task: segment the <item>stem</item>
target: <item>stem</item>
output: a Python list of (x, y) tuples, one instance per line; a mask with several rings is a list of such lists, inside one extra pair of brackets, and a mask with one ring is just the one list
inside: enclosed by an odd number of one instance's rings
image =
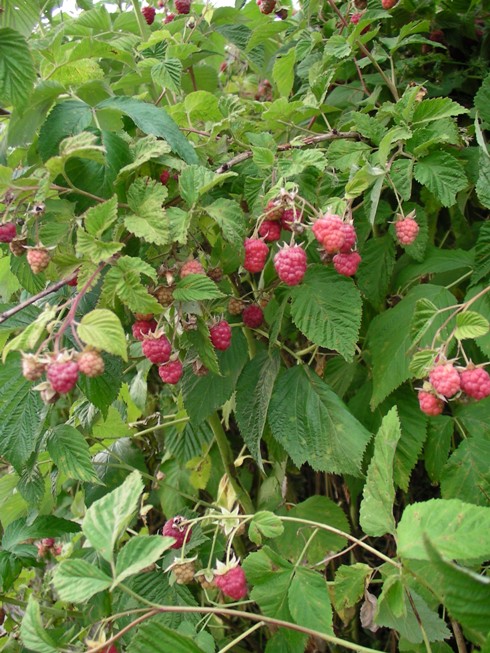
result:
[(265, 625), (265, 621), (260, 621), (253, 626), (248, 629), (241, 634), (224, 647), (217, 652), (220, 653), (224, 653), (230, 650), (237, 644), (241, 641), (245, 639), (255, 631), (259, 629)]
[[(68, 610), (63, 610), (54, 608), (40, 604), (40, 610), (48, 615), (52, 615), (54, 617), (61, 617), (63, 618), (70, 617), (78, 619), (84, 619), (85, 617), (82, 613), (74, 611)], [(27, 602), (17, 599), (8, 596), (0, 593), (0, 602), (16, 606), (23, 608), (27, 608)]]
[(467, 649), (465, 641), (459, 625), (455, 620), (451, 619), (450, 621), (457, 645), (458, 653), (467, 653)]
[(139, 5), (139, 0), (131, 0), (131, 4), (132, 4), (135, 12), (136, 18), (141, 36), (144, 41), (147, 39), (148, 27), (146, 22), (141, 12), (140, 3)]
[(44, 290), (24, 301), (0, 314), (0, 324), (4, 322), (9, 318), (39, 300), (55, 292), (77, 277), (77, 273), (75, 273), (70, 276), (62, 280), (55, 283)]

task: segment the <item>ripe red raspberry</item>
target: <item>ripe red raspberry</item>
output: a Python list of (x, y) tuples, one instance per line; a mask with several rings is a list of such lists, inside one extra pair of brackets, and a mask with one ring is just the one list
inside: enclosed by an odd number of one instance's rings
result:
[(314, 222), (312, 226), (312, 230), (315, 237), (320, 244), (322, 244), (326, 237), (332, 232), (342, 231), (342, 226), (343, 222), (340, 216), (334, 214), (326, 213), (325, 215)]
[(173, 549), (180, 549), (184, 543), (189, 543), (192, 532), (192, 527), (182, 525), (186, 520), (184, 516), (177, 515), (166, 522), (163, 527), (161, 534), (164, 536), (173, 537), (177, 541), (170, 547)]
[(490, 395), (490, 376), (486, 370), (480, 367), (469, 367), (460, 373), (460, 380), (461, 390), (467, 395), (478, 400), (480, 400)]
[(357, 25), (362, 17), (362, 14), (360, 13), (354, 13), (353, 15), (352, 13), (350, 20), (351, 24)]
[(227, 596), (228, 596), (234, 600), (240, 600), (245, 597), (248, 591), (245, 574), (241, 566), (235, 566), (221, 574), (219, 571), (215, 569), (215, 577), (214, 581), (216, 586)]
[(68, 393), (75, 385), (77, 381), (79, 368), (77, 362), (68, 360), (68, 361), (50, 363), (47, 368), (47, 377), (54, 391), (61, 394)]
[(333, 264), (336, 271), (340, 274), (346, 276), (352, 276), (356, 274), (359, 265), (361, 261), (361, 257), (357, 251), (349, 253), (340, 253), (336, 254), (333, 258)]
[(298, 245), (291, 246), (287, 245), (278, 251), (274, 257), (274, 265), (279, 278), (285, 283), (290, 286), (298, 285), (302, 280), (306, 272), (307, 266), (307, 259), (306, 252)]
[(433, 394), (425, 391), (420, 390), (418, 396), (419, 404), (421, 411), (428, 415), (433, 416), (438, 415), (442, 413), (444, 408), (444, 402)]
[(451, 397), (457, 393), (460, 389), (461, 381), (460, 376), (458, 372), (451, 363), (443, 363), (445, 364), (440, 364), (433, 368), (429, 374), (429, 379), (436, 392), (446, 397)]
[(169, 170), (164, 169), (161, 173), (159, 178), (161, 183), (165, 186), (168, 182), (170, 178), (170, 174)]
[(180, 270), (180, 277), (183, 278), (189, 275), (194, 274), (205, 274), (204, 268), (198, 260), (193, 259), (193, 260), (188, 261), (183, 264)]
[(140, 341), (143, 341), (144, 337), (150, 333), (155, 331), (157, 327), (157, 322), (153, 319), (149, 320), (139, 320), (135, 322), (132, 326), (132, 333), (134, 338)]
[(27, 250), (27, 260), (33, 273), (38, 274), (44, 271), (48, 266), (50, 262), (50, 257), (49, 253), (47, 249), (43, 247), (34, 247)]
[(165, 24), (167, 24), (171, 22), (175, 19), (175, 14), (171, 13), (169, 13), (165, 16), (164, 23)]
[(221, 320), (210, 328), (210, 338), (213, 345), (217, 349), (223, 351), (229, 348), (231, 344), (232, 333), (231, 328), (229, 324), (226, 320)]
[(271, 242), (279, 240), (281, 235), (281, 223), (277, 221), (266, 220), (259, 226), (259, 235), (263, 237), (266, 242)]
[(156, 12), (155, 8), (148, 6), (146, 6), (141, 9), (141, 12), (145, 19), (148, 25), (154, 24), (153, 23), (155, 18)]
[(158, 335), (152, 333), (145, 337), (145, 338), (142, 342), (142, 347), (143, 355), (153, 363), (158, 364), (166, 363), (170, 357), (172, 349), (171, 344), (165, 335)]
[(114, 644), (112, 644), (102, 649), (103, 650), (99, 653), (119, 653), (118, 650)]
[(15, 238), (16, 234), (16, 225), (12, 222), (8, 222), (0, 225), (0, 243), (10, 243)]
[(191, 5), (191, 0), (175, 0), (174, 4), (178, 14), (189, 14)]
[(244, 243), (245, 253), (244, 268), (251, 273), (261, 272), (265, 265), (269, 252), (267, 245), (260, 239), (247, 238)]
[[(265, 215), (268, 220), (280, 220), (283, 214), (284, 208), (280, 200), (269, 200), (265, 208)], [(266, 79), (264, 83), (270, 84)]]
[(76, 275), (74, 278), (67, 282), (67, 285), (71, 287), (76, 287), (78, 283), (78, 278)]
[(382, 0), (382, 4), (381, 2), (383, 8), (388, 10), (392, 8), (397, 4), (398, 0)]
[(172, 384), (173, 385), (178, 383), (182, 376), (183, 372), (183, 366), (180, 360), (176, 359), (178, 360), (171, 361), (159, 367), (158, 371), (161, 379), (164, 383)]
[(46, 368), (46, 364), (41, 360), (37, 358), (34, 354), (28, 354), (22, 353), (22, 373), (25, 378), (30, 381), (35, 381), (41, 378)]
[(264, 319), (264, 315), (262, 310), (259, 306), (255, 305), (248, 305), (243, 311), (242, 317), (245, 325), (250, 328), (256, 328), (260, 327)]
[(227, 69), (228, 68), (228, 64), (226, 61), (222, 61), (224, 62), (221, 62), (220, 67), (219, 69), (220, 73), (224, 73)]
[(261, 12), (262, 13), (267, 15), (268, 14), (272, 13), (276, 5), (276, 1), (274, 0), (260, 0), (262, 1), (257, 1), (257, 3)]
[(349, 223), (342, 223), (342, 230), (344, 234), (345, 239), (343, 244), (340, 250), (341, 253), (349, 253), (356, 244), (357, 236), (355, 229), (353, 225)]
[(244, 305), (242, 300), (238, 298), (233, 297), (229, 300), (228, 307), (228, 312), (232, 315), (239, 315), (243, 312)]
[(402, 219), (395, 222), (395, 227), (396, 235), (398, 240), (401, 245), (408, 245), (412, 244), (415, 240), (418, 234), (419, 230), (419, 226), (415, 219), (407, 217)]
[(89, 378), (93, 378), (103, 374), (105, 365), (102, 357), (96, 350), (88, 350), (81, 353), (78, 357), (78, 365), (79, 371)]

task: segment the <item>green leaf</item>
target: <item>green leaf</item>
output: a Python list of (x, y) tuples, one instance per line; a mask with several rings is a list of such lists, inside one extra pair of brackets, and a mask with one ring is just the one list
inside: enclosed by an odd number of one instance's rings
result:
[(361, 563), (355, 563), (351, 565), (341, 565), (336, 572), (334, 585), (333, 602), (336, 611), (340, 612), (348, 608), (354, 607), (358, 601), (362, 598), (366, 584), (366, 579), (372, 574), (372, 570), (367, 564)]
[[(452, 417), (440, 415), (429, 420), (427, 439), (424, 452), (425, 466), (430, 479), (433, 483), (440, 482), (442, 471), (447, 462), (452, 442), (454, 427)], [(442, 498), (457, 498), (446, 496)], [(466, 497), (465, 500), (469, 501)]]
[(223, 293), (218, 289), (215, 283), (210, 278), (203, 274), (192, 274), (186, 276), (177, 283), (173, 292), (174, 299), (177, 301), (182, 301), (186, 302), (207, 300), (216, 298), (223, 297)]
[(453, 453), (442, 470), (440, 478), (441, 484), (441, 494), (444, 499), (457, 498), (467, 502), (483, 506), (490, 506), (490, 469), (488, 463), (490, 459), (490, 440), (476, 436), (462, 441)]
[(120, 320), (112, 311), (105, 309), (96, 309), (84, 315), (77, 329), (78, 334), (82, 341), (103, 351), (120, 356), (127, 362), (126, 338)]
[(23, 644), (28, 649), (37, 653), (57, 653), (58, 649), (55, 642), (45, 629), (41, 619), (40, 608), (39, 604), (30, 596), (21, 625), (20, 632)]
[(81, 603), (87, 601), (95, 594), (109, 588), (112, 583), (111, 577), (106, 575), (101, 569), (83, 559), (63, 560), (57, 567), (53, 575), (53, 583), (62, 601)]
[(167, 188), (156, 181), (145, 178), (138, 178), (131, 186), (128, 191), (128, 203), (134, 214), (124, 217), (124, 224), (129, 231), (138, 237), (161, 246), (168, 243), (170, 234), (168, 221), (163, 208), (163, 203), (167, 196)]
[(472, 505), (457, 499), (434, 499), (421, 503), (415, 503), (406, 507), (403, 514), (397, 530), (398, 538), (398, 552), (402, 557), (423, 560), (429, 559), (424, 542), (425, 535), (442, 555), (455, 560), (487, 559), (490, 554), (490, 543), (487, 536), (488, 529), (490, 525), (490, 508)]
[(160, 623), (152, 621), (146, 623), (137, 630), (126, 649), (128, 653), (148, 653), (149, 650), (155, 653), (168, 653), (170, 650), (173, 653), (205, 653), (192, 639), (166, 627)]
[(160, 535), (149, 536), (145, 535), (139, 535), (130, 539), (121, 550), (118, 554), (116, 565), (116, 577), (113, 585), (118, 584), (128, 577), (137, 573), (157, 561), (165, 551), (172, 547), (175, 541), (173, 537), (164, 537)]
[(53, 321), (57, 313), (56, 309), (48, 306), (30, 323), (26, 326), (20, 334), (13, 338), (3, 347), (2, 354), (3, 363), (11, 351), (28, 351), (36, 348), (40, 339), (45, 333), (46, 326)]
[(487, 125), (487, 127), (490, 126), (490, 74), (488, 74), (483, 81), (481, 86), (475, 96), (474, 101), (475, 108), (477, 109), (479, 114), (484, 121)]
[(272, 351), (271, 353), (261, 352), (248, 362), (238, 380), (236, 391), (236, 404), (235, 413), (241, 435), (251, 454), (258, 463), (262, 465), (260, 449), (260, 443), (264, 430), (274, 384), (280, 368), (280, 357), (277, 351)]
[(105, 231), (117, 220), (117, 197), (115, 194), (111, 199), (106, 202), (97, 205), (87, 210), (84, 216), (84, 225), (87, 232), (91, 235), (99, 239)]
[(376, 435), (374, 443), (374, 453), (368, 469), (366, 482), (363, 493), (363, 498), (360, 508), (360, 524), (365, 533), (372, 536), (379, 536), (395, 532), (395, 522), (393, 514), (393, 507), (395, 496), (395, 491), (393, 479), (393, 465), (396, 447), (401, 435), (401, 428), (396, 406), (384, 417), (381, 427)]
[(490, 273), (490, 222), (485, 222), (481, 227), (475, 249), (475, 258), (474, 269), (472, 279), (473, 284), (485, 279)]
[(72, 479), (90, 482), (98, 482), (98, 478), (92, 463), (88, 445), (82, 434), (75, 428), (68, 424), (63, 424), (57, 426), (49, 432), (47, 443), (48, 452), (61, 473)]
[(36, 73), (29, 48), (25, 38), (18, 32), (8, 27), (2, 27), (0, 31), (0, 102), (8, 106), (24, 106), (32, 90), (36, 77)]
[(425, 349), (415, 353), (410, 362), (409, 371), (415, 378), (420, 379), (427, 377), (430, 371), (434, 366), (435, 361), (438, 355), (438, 351), (434, 349)]
[(124, 178), (140, 168), (145, 163), (149, 161), (160, 157), (170, 152), (170, 147), (164, 140), (158, 140), (155, 136), (151, 135), (138, 139), (130, 149), (133, 157), (133, 161), (119, 170), (118, 175), (118, 180)]
[(479, 160), (479, 177), (475, 188), (479, 200), (487, 209), (490, 208), (490, 157), (485, 154), (487, 153), (481, 152)]
[(202, 166), (196, 165), (191, 165), (183, 169), (179, 177), (179, 189), (182, 197), (187, 203), (190, 206), (194, 205), (197, 201), (199, 197), (203, 195), (216, 186), (219, 185), (229, 178), (237, 175), (233, 172), (227, 172), (223, 174), (217, 174), (210, 170)]
[(468, 109), (455, 102), (448, 98), (430, 98), (418, 103), (415, 109), (412, 119), (412, 123), (422, 123), (434, 121), (449, 117), (468, 113)]
[(456, 324), (455, 337), (459, 340), (471, 338), (477, 338), (486, 335), (489, 331), (490, 325), (487, 319), (480, 314), (474, 311), (462, 311), (456, 317)]
[(159, 314), (163, 310), (156, 298), (149, 294), (146, 286), (141, 281), (141, 275), (145, 275), (155, 282), (157, 278), (155, 270), (141, 259), (136, 257), (125, 256), (120, 258), (104, 277), (104, 283), (100, 302), (110, 306), (115, 306), (116, 297), (130, 308), (132, 312), (150, 313)]
[(332, 622), (332, 612), (329, 595), (325, 579), (320, 573), (299, 567), (296, 571), (288, 592), (288, 602), (291, 613), (296, 623), (308, 628), (332, 635), (334, 634)]
[(444, 206), (449, 207), (454, 205), (456, 201), (456, 196), (458, 192), (465, 189), (468, 184), (464, 169), (458, 159), (451, 155), (445, 152), (433, 152), (419, 161), (415, 166), (414, 171), (415, 178), (429, 189), (441, 203)]
[(124, 244), (119, 242), (111, 242), (103, 241), (89, 234), (82, 229), (78, 229), (77, 234), (77, 241), (76, 248), (77, 254), (96, 264), (109, 259), (121, 250), (124, 246)]
[(411, 473), (416, 465), (422, 450), (426, 437), (428, 420), (426, 415), (420, 411), (417, 396), (408, 386), (403, 386), (394, 393), (387, 403), (393, 403), (397, 406), (401, 428), (401, 436), (396, 449), (394, 463), (394, 480), (396, 485), (406, 492), (408, 491)]
[(243, 567), (247, 578), (254, 586), (250, 596), (252, 600), (256, 601), (264, 615), (292, 622), (293, 620), (288, 605), (288, 592), (294, 570), (294, 566), (280, 555), (273, 552), (268, 546), (264, 546), (259, 552), (250, 554), (244, 559)]
[(273, 79), (278, 89), (279, 95), (283, 97), (287, 97), (290, 95), (294, 81), (294, 68), (296, 60), (296, 52), (295, 48), (291, 48), (285, 55), (276, 57), (272, 73)]
[(136, 512), (143, 484), (139, 471), (133, 471), (125, 480), (122, 485), (92, 504), (88, 509), (83, 520), (82, 529), (89, 542), (104, 559), (112, 562), (115, 543), (130, 523)]
[(361, 251), (362, 259), (359, 267), (358, 280), (358, 287), (369, 302), (377, 308), (381, 308), (384, 304), (395, 262), (395, 246), (392, 238), (387, 234), (380, 238), (373, 238), (367, 241)]
[(182, 63), (178, 58), (168, 58), (151, 67), (151, 77), (155, 83), (176, 93), (180, 91), (181, 85)]
[(211, 204), (203, 208), (218, 225), (222, 231), (224, 239), (236, 247), (241, 248), (247, 232), (247, 227), (245, 217), (243, 211), (235, 201), (223, 198), (219, 198)]
[(77, 100), (64, 100), (56, 105), (51, 111), (41, 128), (38, 141), (38, 149), (44, 162), (58, 154), (59, 145), (64, 138), (82, 132), (91, 124), (93, 116), (90, 106), (84, 102)]
[(60, 537), (68, 533), (76, 533), (81, 529), (77, 523), (61, 518), (49, 515), (43, 515), (35, 518), (33, 522), (28, 522), (24, 517), (11, 522), (6, 526), (2, 540), (2, 549), (16, 553), (17, 545), (28, 540), (39, 539), (47, 537)]
[(269, 538), (274, 538), (279, 536), (284, 532), (284, 527), (279, 517), (278, 517), (269, 511), (258, 511), (254, 516), (249, 526), (248, 535), (249, 539), (256, 544), (262, 544), (262, 537)]
[(360, 327), (362, 304), (360, 294), (352, 280), (339, 275), (334, 271), (324, 266), (314, 265), (309, 268), (301, 285), (292, 288), (291, 317), (298, 328), (314, 343), (320, 346), (337, 351), (347, 360), (352, 360), (355, 350)]
[(339, 474), (346, 473), (356, 476), (361, 475), (361, 464), (365, 448), (371, 436), (365, 428), (357, 421), (338, 397), (312, 370), (300, 365), (281, 372), (274, 387), (269, 410), (269, 421), (274, 438), (281, 444), (298, 467), (307, 461), (316, 470)]
[(188, 342), (191, 346), (195, 348), (201, 360), (207, 369), (214, 373), (219, 375), (220, 371), (216, 351), (210, 340), (210, 336), (209, 329), (204, 319), (198, 316), (197, 323), (197, 329), (186, 331), (183, 342)]

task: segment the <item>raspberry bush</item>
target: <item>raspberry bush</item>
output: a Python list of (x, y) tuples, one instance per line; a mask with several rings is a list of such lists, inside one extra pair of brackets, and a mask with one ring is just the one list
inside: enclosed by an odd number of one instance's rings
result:
[(486, 0), (312, 0), (302, 3), (250, 0), (223, 8), (188, 0), (77, 2), (75, 11), (48, 1), (6, 0), (0, 8), (0, 513), (1, 650), (40, 653), (289, 652), (343, 650), (440, 653), (490, 650), (487, 533), (490, 526), (489, 428), (490, 382), (489, 6)]

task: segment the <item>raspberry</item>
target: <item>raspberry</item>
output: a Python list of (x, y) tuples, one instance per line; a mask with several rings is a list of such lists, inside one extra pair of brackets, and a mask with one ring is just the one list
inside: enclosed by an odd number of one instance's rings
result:
[[(281, 219), (284, 211), (282, 204), (279, 200), (269, 200), (265, 208), (265, 214), (267, 219), (272, 221)], [(263, 84), (271, 84), (266, 80), (264, 80)]]
[(490, 395), (490, 376), (487, 371), (480, 367), (469, 367), (460, 373), (460, 380), (461, 390), (467, 395), (478, 400), (480, 400)]
[(340, 216), (333, 214), (327, 212), (324, 216), (318, 219), (313, 223), (312, 228), (313, 233), (318, 242), (321, 244), (331, 231), (335, 231), (342, 230), (342, 226), (343, 222)]
[(177, 541), (170, 547), (173, 549), (179, 549), (183, 546), (184, 542), (188, 543), (191, 537), (192, 529), (190, 526), (184, 526), (181, 524), (187, 520), (184, 516), (177, 515), (166, 522), (162, 529), (162, 535), (165, 536), (172, 537)]
[(191, 5), (191, 0), (175, 0), (174, 4), (178, 14), (189, 14)]
[(16, 235), (16, 225), (12, 222), (8, 222), (0, 225), (0, 243), (9, 243), (13, 241)]
[(257, 0), (257, 3), (261, 12), (262, 13), (267, 15), (268, 14), (272, 13), (276, 5), (276, 1), (274, 0), (261, 0)]
[(78, 365), (79, 371), (89, 378), (100, 376), (104, 371), (104, 361), (101, 355), (96, 351), (92, 350), (88, 350), (81, 353), (78, 357)]
[(264, 220), (264, 222), (260, 225), (259, 230), (259, 235), (263, 237), (266, 242), (271, 242), (279, 240), (281, 235), (281, 223), (277, 221), (268, 220)]
[(183, 584), (187, 585), (194, 581), (195, 567), (194, 559), (180, 559), (174, 562), (169, 569), (171, 569), (175, 577), (177, 584)]
[(242, 315), (244, 324), (250, 328), (256, 328), (260, 327), (264, 319), (264, 315), (262, 310), (259, 306), (255, 305), (250, 305), (245, 308)]
[(219, 267), (215, 267), (208, 269), (207, 276), (217, 283), (218, 283), (222, 280), (223, 276), (223, 272), (221, 268)]
[(142, 342), (142, 347), (143, 355), (153, 363), (158, 364), (166, 363), (170, 357), (172, 349), (171, 344), (165, 335), (157, 335), (152, 333), (145, 337), (145, 338)]
[(276, 17), (280, 19), (280, 20), (284, 20), (287, 19), (288, 15), (288, 10), (284, 8), (281, 8), (279, 11), (275, 12)]
[(72, 287), (76, 287), (78, 283), (78, 278), (76, 275), (75, 277), (68, 281), (67, 284), (68, 286)]
[(237, 565), (228, 570), (223, 573), (219, 573), (219, 571), (215, 571), (215, 585), (227, 596), (228, 596), (234, 600), (239, 600), (245, 597), (248, 591), (247, 587), (245, 574), (242, 568)]
[(298, 285), (302, 280), (306, 272), (307, 266), (307, 259), (306, 252), (298, 245), (291, 246), (287, 245), (278, 251), (274, 257), (274, 265), (279, 278), (285, 283), (290, 286)]
[(155, 331), (157, 327), (157, 322), (153, 319), (151, 320), (139, 320), (135, 322), (132, 326), (132, 333), (134, 338), (140, 341), (143, 341), (144, 337), (150, 333)]
[(33, 273), (38, 274), (45, 270), (48, 266), (50, 262), (50, 257), (49, 253), (47, 249), (43, 247), (34, 247), (27, 250), (27, 260)]
[(202, 570), (195, 574), (195, 578), (200, 584), (203, 589), (211, 589), (215, 587), (214, 579), (214, 575), (212, 571), (205, 569), (207, 570)]
[(141, 8), (141, 12), (145, 19), (148, 25), (151, 25), (154, 21), (156, 13), (156, 12), (155, 8), (148, 6)]
[(354, 5), (357, 9), (361, 9), (362, 10), (367, 8), (367, 0), (354, 0)]
[(41, 378), (46, 368), (45, 363), (38, 359), (34, 354), (28, 354), (22, 353), (22, 373), (25, 378), (30, 381), (35, 381)]
[(112, 644), (102, 649), (103, 650), (99, 653), (119, 653), (118, 650), (114, 644)]
[(381, 3), (383, 8), (388, 10), (392, 8), (397, 4), (398, 0), (382, 0), (382, 2)]
[(152, 313), (146, 314), (136, 313), (134, 314), (137, 321), (148, 321), (152, 320), (154, 316), (153, 315)]
[(11, 252), (14, 256), (22, 256), (25, 252), (25, 248), (27, 241), (25, 238), (14, 238), (9, 244), (9, 248)]
[(161, 379), (164, 383), (172, 384), (174, 385), (178, 383), (182, 376), (183, 372), (183, 366), (180, 360), (176, 359), (178, 360), (171, 361), (159, 367), (158, 371)]
[(164, 22), (163, 20), (164, 24), (167, 24), (173, 21), (175, 17), (175, 14), (171, 13), (168, 13), (165, 17)]
[(49, 548), (50, 548), (54, 547), (55, 543), (55, 539), (53, 538), (45, 538), (41, 540), (41, 544), (46, 547)]
[(429, 379), (436, 392), (446, 397), (451, 397), (457, 393), (460, 389), (461, 380), (458, 372), (451, 363), (446, 363), (435, 366), (429, 374)]
[(161, 183), (165, 186), (168, 182), (170, 178), (170, 172), (167, 170), (163, 170), (161, 173), (159, 178)]
[(244, 305), (242, 300), (234, 297), (233, 297), (229, 300), (228, 307), (228, 312), (232, 315), (239, 315), (243, 312)]
[(153, 293), (155, 297), (160, 304), (165, 307), (170, 306), (173, 302), (173, 294), (174, 286), (158, 286)]
[(244, 268), (251, 273), (261, 272), (263, 269), (269, 253), (269, 250), (267, 246), (262, 240), (258, 239), (247, 238), (244, 243), (245, 253)]
[(54, 391), (61, 394), (68, 393), (75, 385), (77, 381), (79, 368), (77, 362), (68, 360), (69, 361), (57, 362), (48, 365), (47, 370), (47, 377)]
[(352, 14), (350, 20), (351, 24), (357, 25), (362, 17), (362, 14), (360, 13), (354, 13), (356, 14)]
[(180, 277), (183, 278), (189, 275), (194, 274), (205, 274), (204, 268), (198, 260), (191, 260), (184, 263), (181, 268), (180, 273)]
[(301, 212), (293, 208), (289, 208), (284, 210), (281, 217), (281, 225), (284, 230), (291, 231), (291, 228), (294, 222), (301, 222), (302, 216)]
[(344, 234), (345, 239), (343, 244), (340, 250), (341, 253), (349, 253), (355, 245), (357, 239), (357, 235), (355, 229), (353, 225), (349, 223), (342, 223), (342, 230)]
[(231, 328), (229, 324), (226, 320), (221, 320), (210, 328), (210, 338), (213, 345), (216, 349), (223, 351), (229, 348), (231, 344), (231, 340), (232, 334)]
[(443, 412), (444, 404), (442, 400), (431, 393), (420, 390), (418, 394), (419, 405), (422, 412), (426, 413), (425, 414), (433, 416), (441, 414)]
[(353, 252), (349, 253), (342, 253), (336, 254), (333, 258), (333, 264), (336, 271), (340, 274), (346, 276), (352, 276), (356, 274), (359, 265), (361, 261), (361, 257), (358, 252)]
[(418, 234), (419, 230), (419, 226), (415, 219), (407, 217), (402, 219), (395, 222), (395, 229), (397, 238), (400, 244), (405, 246), (412, 244), (415, 240)]

